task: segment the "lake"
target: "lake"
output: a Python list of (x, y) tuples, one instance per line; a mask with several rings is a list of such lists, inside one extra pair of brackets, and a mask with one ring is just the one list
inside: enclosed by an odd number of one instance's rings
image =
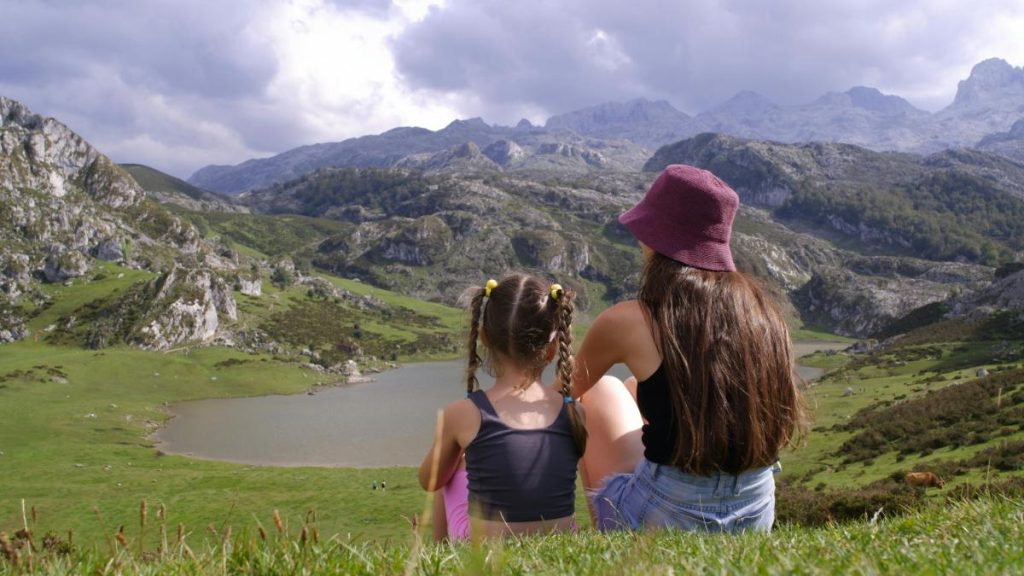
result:
[[(418, 465), (429, 446), (435, 424), (437, 410), (454, 400), (464, 397), (463, 377), (465, 364), (461, 360), (412, 364), (374, 375), (375, 381), (317, 390), (315, 394), (277, 395), (246, 398), (200, 400), (174, 404), (168, 408), (174, 416), (154, 437), (163, 453), (258, 465), (289, 466), (375, 467)], [(797, 356), (802, 356), (815, 350), (842, 348), (844, 343), (796, 343)], [(818, 369), (798, 366), (798, 372), (807, 380), (821, 375)], [(616, 366), (612, 372), (620, 378), (629, 374), (624, 366)], [(490, 385), (489, 378), (480, 370), (479, 375), (483, 388)]]

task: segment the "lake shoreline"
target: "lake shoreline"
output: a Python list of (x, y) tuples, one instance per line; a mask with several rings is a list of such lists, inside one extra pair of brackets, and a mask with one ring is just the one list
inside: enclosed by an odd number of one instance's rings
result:
[[(368, 380), (315, 385), (299, 393), (184, 401), (161, 406), (161, 411), (168, 416), (147, 438), (159, 454), (261, 467), (380, 468), (415, 466), (427, 448), (437, 409), (461, 397), (464, 366), (461, 360), (410, 363), (365, 376)], [(850, 344), (836, 341), (794, 341), (794, 356), (798, 358), (820, 351), (845, 349)], [(798, 366), (802, 379), (809, 381), (820, 377), (823, 371), (814, 367)], [(616, 366), (618, 372), (626, 371), (624, 366)]]

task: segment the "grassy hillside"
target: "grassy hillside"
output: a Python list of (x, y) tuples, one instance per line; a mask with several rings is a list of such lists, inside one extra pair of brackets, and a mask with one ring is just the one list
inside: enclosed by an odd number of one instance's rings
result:
[(144, 165), (136, 164), (121, 164), (120, 166), (132, 176), (145, 191), (176, 192), (197, 200), (203, 199), (212, 193), (192, 185), (182, 180)]
[(818, 491), (839, 490), (881, 482), (896, 487), (903, 473), (918, 470), (936, 471), (946, 478), (945, 494), (963, 485), (1024, 476), (1024, 459), (1012, 458), (1024, 436), (1024, 331), (994, 331), (989, 322), (959, 324), (959, 329), (942, 331), (935, 324), (911, 333), (892, 345), (864, 354), (820, 355), (804, 362), (830, 371), (806, 392), (814, 414), (814, 427), (806, 445), (787, 459), (786, 479)]
[[(358, 470), (253, 467), (160, 455), (149, 436), (168, 418), (163, 405), (189, 399), (299, 393), (319, 385), (332, 385), (343, 376), (305, 368), (291, 354), (251, 353), (220, 347), (192, 347), (164, 353), (150, 352), (119, 346), (93, 350), (74, 345), (48, 343), (68, 320), (149, 278), (154, 274), (107, 265), (94, 277), (66, 285), (45, 285), (53, 304), (36, 312), (29, 324), (33, 336), (0, 349), (0, 530), (12, 534), (22, 522), (21, 501), (37, 511), (40, 530), (61, 532), (73, 530), (80, 543), (95, 543), (132, 521), (143, 498), (155, 508), (165, 504), (175, 522), (182, 522), (201, 539), (206, 524), (248, 526), (255, 516), (266, 520), (276, 508), (291, 522), (297, 522), (311, 509), (317, 510), (325, 533), (373, 539), (401, 534), (407, 516), (420, 508), (422, 494), (410, 469)], [(282, 341), (297, 348), (312, 347), (326, 362), (339, 342), (353, 342), (384, 360), (405, 361), (452, 356), (451, 335), (462, 332), (463, 312), (341, 279), (328, 280), (358, 298), (369, 297), (376, 306), (349, 306), (349, 302), (309, 295), (307, 287), (295, 286), (282, 290), (267, 283), (262, 298), (234, 293), (240, 308), (240, 331), (248, 325), (269, 330), (284, 322)], [(369, 499), (370, 479), (389, 480), (389, 490), (385, 498)], [(348, 332), (358, 323), (358, 338)]]

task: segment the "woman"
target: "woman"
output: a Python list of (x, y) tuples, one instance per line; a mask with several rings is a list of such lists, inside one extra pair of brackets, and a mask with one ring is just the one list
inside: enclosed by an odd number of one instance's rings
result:
[[(578, 354), (574, 391), (587, 410), (588, 448), (580, 464), (598, 529), (668, 526), (706, 531), (770, 530), (774, 519), (774, 477), (778, 454), (802, 427), (801, 399), (793, 376), (791, 347), (786, 323), (764, 289), (749, 276), (736, 272), (729, 246), (732, 222), (739, 203), (737, 193), (710, 172), (681, 164), (667, 167), (640, 202), (618, 219), (639, 240), (645, 263), (638, 298), (615, 305), (601, 314), (589, 329)], [(616, 363), (624, 363), (635, 377), (625, 383), (604, 374)]]

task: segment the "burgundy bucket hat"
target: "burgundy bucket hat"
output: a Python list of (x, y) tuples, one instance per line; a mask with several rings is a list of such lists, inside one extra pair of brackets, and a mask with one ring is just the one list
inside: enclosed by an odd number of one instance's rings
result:
[(729, 246), (732, 224), (739, 202), (737, 193), (711, 172), (690, 166), (678, 164), (667, 166), (640, 202), (620, 216), (619, 220), (635, 237), (658, 253), (689, 266), (716, 271), (736, 271)]

